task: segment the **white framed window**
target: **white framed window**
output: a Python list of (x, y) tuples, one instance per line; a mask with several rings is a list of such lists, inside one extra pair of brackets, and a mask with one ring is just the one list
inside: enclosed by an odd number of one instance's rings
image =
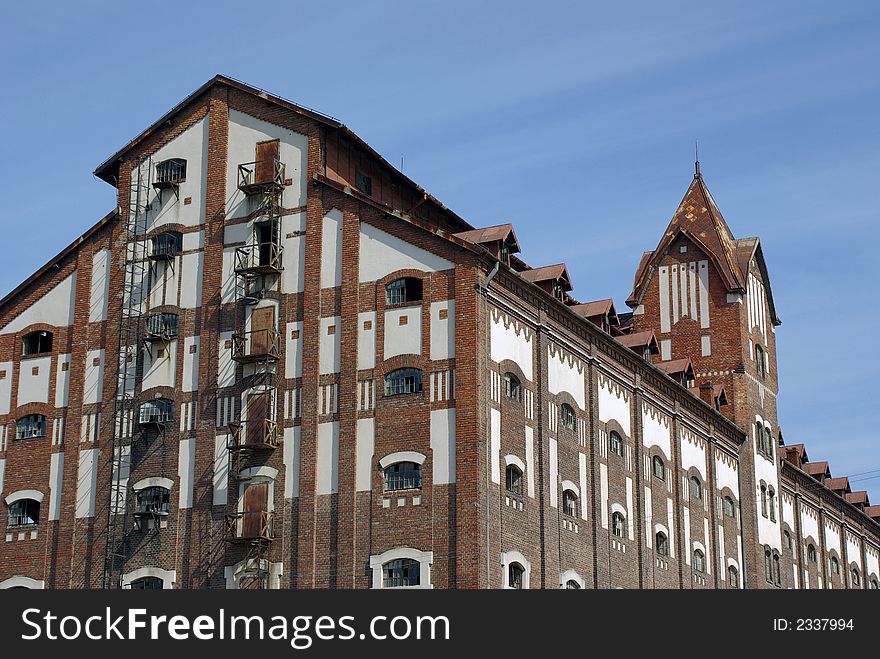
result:
[[(161, 568), (148, 566), (140, 568), (122, 575), (122, 581), (121, 585), (123, 589), (173, 589), (176, 581), (176, 570), (166, 570)], [(158, 587), (161, 582), (161, 588)]]
[(375, 589), (406, 588), (433, 589), (431, 582), (431, 566), (433, 562), (433, 551), (422, 551), (412, 548), (394, 548), (380, 554), (371, 556), (369, 562), (372, 573), (371, 585)]
[(568, 569), (560, 574), (560, 589), (584, 589), (586, 585), (585, 581), (578, 572), (572, 569)]
[(501, 559), (503, 570), (503, 588), (508, 589), (530, 589), (530, 577), (531, 565), (521, 552), (514, 550), (508, 550), (502, 554)]

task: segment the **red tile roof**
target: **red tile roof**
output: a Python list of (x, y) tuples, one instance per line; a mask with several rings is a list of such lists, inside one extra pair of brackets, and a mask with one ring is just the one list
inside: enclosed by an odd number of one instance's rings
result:
[(848, 477), (839, 477), (837, 478), (830, 478), (825, 480), (824, 485), (830, 490), (838, 492), (848, 492), (850, 488)]
[(819, 475), (823, 475), (830, 478), (830, 473), (829, 463), (826, 461), (819, 461), (817, 462), (808, 462), (804, 464), (802, 468), (807, 474), (815, 476)]
[(687, 372), (689, 371), (692, 376), (693, 374), (693, 367), (689, 358), (683, 358), (657, 363), (656, 366), (668, 374), (672, 375)]
[(477, 244), (481, 244), (498, 241), (506, 241), (512, 237), (515, 248), (511, 251), (516, 252), (522, 251), (521, 250), (512, 225), (508, 223), (499, 225), (455, 233), (454, 236), (460, 239)]
[(867, 491), (856, 491), (856, 492), (845, 493), (845, 499), (850, 503), (857, 505), (862, 505), (866, 506), (869, 505), (869, 500)]
[(863, 510), (867, 515), (875, 519), (880, 520), (880, 505), (871, 505), (873, 506), (868, 506)]
[(566, 266), (564, 263), (525, 270), (520, 273), (522, 277), (531, 282), (535, 283), (545, 281), (550, 281), (563, 280), (563, 290), (572, 290), (570, 277), (568, 275)]
[(612, 315), (617, 315), (614, 308), (613, 299), (607, 299), (595, 301), (574, 305), (570, 308), (586, 318), (612, 313)]
[(618, 342), (630, 348), (641, 348), (646, 346), (650, 346), (652, 354), (659, 354), (659, 346), (654, 333), (651, 330), (615, 337)]

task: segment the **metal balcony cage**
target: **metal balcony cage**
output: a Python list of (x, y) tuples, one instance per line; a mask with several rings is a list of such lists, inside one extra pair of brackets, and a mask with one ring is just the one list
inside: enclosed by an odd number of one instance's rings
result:
[(266, 511), (249, 511), (226, 514), (226, 536), (228, 541), (235, 542), (270, 541), (274, 539), (274, 512)]
[(277, 361), (280, 357), (280, 333), (273, 329), (261, 329), (245, 332), (232, 334), (232, 359), (241, 363), (248, 363), (258, 361)]
[(240, 274), (267, 274), (280, 273), (282, 269), (281, 257), (283, 249), (282, 245), (277, 241), (270, 240), (262, 242), (254, 241), (242, 247), (236, 248), (235, 259), (235, 271)]
[(285, 165), (277, 158), (272, 158), (238, 165), (238, 188), (246, 194), (266, 193), (271, 194), (276, 193), (283, 189), (286, 180)]
[(156, 260), (164, 260), (172, 258), (182, 251), (182, 234), (179, 232), (164, 232), (153, 237), (151, 247), (150, 258)]
[(178, 186), (186, 180), (186, 168), (187, 160), (180, 158), (172, 158), (160, 162), (156, 164), (156, 177), (153, 183), (154, 188), (160, 189)]
[(179, 318), (177, 314), (171, 313), (159, 313), (148, 316), (145, 339), (154, 340), (160, 340), (169, 341), (178, 337)]
[(229, 424), (227, 446), (229, 450), (238, 450), (257, 449), (270, 450), (275, 449), (280, 445), (280, 441), (277, 422), (271, 419), (250, 419), (244, 422), (233, 422)]

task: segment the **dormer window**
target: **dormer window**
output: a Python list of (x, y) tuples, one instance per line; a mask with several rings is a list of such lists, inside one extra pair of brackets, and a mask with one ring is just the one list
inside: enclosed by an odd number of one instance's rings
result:
[(173, 158), (160, 162), (156, 166), (156, 178), (154, 184), (155, 187), (159, 188), (176, 186), (186, 180), (186, 168), (187, 160), (179, 158)]
[(419, 301), (423, 300), (423, 283), (421, 279), (410, 277), (395, 280), (386, 285), (386, 304), (388, 305)]
[(52, 332), (43, 330), (31, 332), (23, 337), (23, 356), (35, 355), (52, 351), (53, 341), (53, 336)]

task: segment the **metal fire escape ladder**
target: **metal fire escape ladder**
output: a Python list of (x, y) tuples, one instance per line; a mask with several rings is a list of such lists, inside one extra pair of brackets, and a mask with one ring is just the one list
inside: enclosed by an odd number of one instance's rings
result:
[(148, 292), (150, 267), (145, 236), (148, 225), (153, 170), (152, 159), (148, 158), (138, 165), (132, 175), (131, 193), (125, 227), (126, 244), (123, 286), (118, 334), (117, 385), (114, 397), (112, 457), (111, 462), (111, 485), (109, 494), (107, 544), (104, 565), (103, 588), (121, 587), (121, 570), (126, 556), (125, 537), (128, 520), (127, 474), (124, 478), (122, 473), (130, 469), (130, 451), (126, 456), (125, 447), (130, 448), (133, 430), (137, 423), (136, 408), (138, 353), (141, 342), (141, 317)]

